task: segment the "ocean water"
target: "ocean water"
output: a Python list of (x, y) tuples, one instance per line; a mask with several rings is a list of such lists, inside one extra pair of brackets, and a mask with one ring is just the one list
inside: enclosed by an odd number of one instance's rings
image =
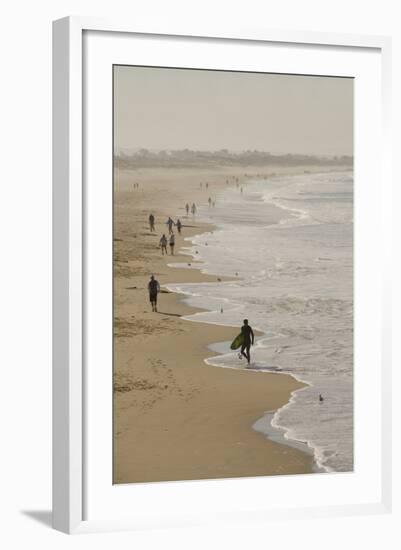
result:
[[(251, 180), (242, 188), (228, 187), (217, 195), (215, 208), (200, 207), (198, 216), (202, 221), (211, 222), (216, 226), (216, 230), (193, 237), (184, 251), (202, 262), (202, 271), (216, 275), (216, 283), (167, 285), (170, 290), (183, 294), (190, 305), (208, 310), (186, 317), (190, 320), (241, 327), (243, 318), (248, 318), (251, 326), (262, 332), (251, 351), (252, 357), (250, 368), (261, 372), (289, 373), (308, 385), (292, 394), (290, 402), (273, 414), (268, 411), (253, 427), (270, 435), (272, 428), (283, 434), (288, 443), (305, 444), (314, 455), (318, 469), (322, 471), (351, 471), (353, 467), (353, 179), (351, 171), (272, 177), (266, 180)], [(210, 348), (219, 354), (206, 361), (219, 367), (242, 369), (245, 365), (229, 347), (229, 342), (216, 342)], [(232, 277), (233, 281), (217, 282), (218, 275)], [(323, 396), (323, 402), (319, 402), (319, 394)]]

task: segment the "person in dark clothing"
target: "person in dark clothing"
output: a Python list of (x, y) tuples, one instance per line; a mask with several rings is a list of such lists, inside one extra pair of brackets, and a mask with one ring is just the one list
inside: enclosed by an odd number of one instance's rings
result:
[(254, 345), (254, 334), (252, 329), (248, 323), (248, 319), (244, 319), (243, 324), (241, 328), (241, 332), (244, 338), (243, 343), (241, 347), (241, 355), (247, 359), (248, 365), (250, 362), (250, 349), (251, 345)]
[(169, 242), (171, 253), (171, 255), (174, 255), (175, 237), (173, 232), (170, 237)]
[(168, 227), (169, 233), (170, 234), (174, 233), (173, 232), (173, 225), (175, 225), (174, 222), (171, 217), (169, 217), (166, 223)]
[(157, 296), (160, 291), (160, 286), (159, 282), (155, 279), (153, 275), (152, 275), (148, 284), (149, 298), (152, 306), (152, 310), (153, 312), (157, 312)]
[(153, 232), (155, 231), (155, 218), (153, 214), (150, 214), (149, 219), (149, 221), (150, 231)]
[(167, 256), (167, 237), (163, 234), (160, 240), (159, 245), (161, 249), (162, 253), (162, 255), (166, 254)]
[(181, 234), (182, 223), (181, 222), (179, 218), (176, 223), (177, 229), (179, 234)]

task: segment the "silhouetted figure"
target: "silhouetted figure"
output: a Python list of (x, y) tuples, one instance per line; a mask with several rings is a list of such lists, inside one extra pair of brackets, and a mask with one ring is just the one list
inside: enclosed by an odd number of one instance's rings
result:
[(182, 223), (181, 222), (179, 218), (176, 223), (176, 226), (179, 234), (181, 234)]
[(169, 217), (166, 223), (168, 227), (169, 233), (170, 234), (174, 233), (173, 232), (173, 227), (174, 223), (171, 217)]
[(165, 235), (166, 234), (163, 234), (160, 240), (159, 244), (161, 248), (162, 254), (162, 255), (166, 254), (167, 256), (167, 239)]
[(174, 255), (175, 237), (173, 232), (170, 237), (169, 242), (171, 253), (171, 255)]
[(248, 365), (250, 362), (250, 349), (251, 345), (254, 345), (254, 334), (252, 329), (248, 323), (248, 319), (244, 319), (243, 324), (241, 328), (241, 332), (243, 336), (244, 340), (241, 349), (241, 356), (243, 356), (247, 359)]
[(151, 213), (149, 217), (149, 221), (150, 231), (153, 232), (155, 231), (155, 219), (153, 214)]
[(149, 298), (152, 306), (152, 310), (153, 312), (157, 312), (157, 296), (160, 291), (160, 287), (159, 282), (155, 279), (153, 275), (152, 275), (148, 284), (148, 286)]

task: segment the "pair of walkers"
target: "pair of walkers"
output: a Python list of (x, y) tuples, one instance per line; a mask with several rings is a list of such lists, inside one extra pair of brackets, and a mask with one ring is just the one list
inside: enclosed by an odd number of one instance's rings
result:
[(187, 203), (185, 207), (187, 216), (189, 215), (189, 211), (191, 210), (192, 215), (195, 215), (197, 210), (195, 203), (194, 202), (190, 208), (190, 205)]
[(178, 218), (176, 224), (170, 216), (165, 224), (168, 226), (168, 230), (170, 235), (173, 234), (173, 226), (175, 225), (177, 228), (179, 234), (181, 234), (182, 223), (181, 222)]
[(167, 240), (167, 238), (165, 234), (163, 234), (160, 240), (159, 245), (161, 249), (162, 255), (166, 254), (167, 256), (167, 244), (169, 244), (170, 248), (171, 255), (174, 255), (175, 240), (175, 236), (173, 232)]

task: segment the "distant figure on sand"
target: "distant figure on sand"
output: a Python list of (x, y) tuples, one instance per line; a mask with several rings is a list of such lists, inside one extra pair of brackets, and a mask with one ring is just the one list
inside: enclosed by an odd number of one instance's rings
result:
[(172, 233), (169, 240), (170, 247), (171, 253), (171, 255), (175, 255), (174, 254), (175, 238), (174, 233)]
[(195, 203), (193, 203), (191, 209), (192, 214), (195, 215), (196, 213), (196, 209), (197, 211)]
[(174, 233), (173, 232), (173, 227), (174, 223), (172, 219), (170, 218), (172, 217), (169, 217), (166, 223), (168, 227), (169, 233), (170, 234)]
[(212, 202), (212, 201), (211, 197), (208, 198), (209, 207), (210, 209)]
[(152, 310), (153, 312), (157, 312), (157, 296), (160, 291), (160, 286), (159, 282), (155, 279), (153, 275), (152, 275), (148, 284), (149, 298), (152, 306)]
[(188, 217), (190, 207), (188, 203), (187, 203), (185, 207), (187, 215)]
[(177, 219), (176, 225), (177, 227), (178, 233), (181, 234), (182, 223), (181, 223), (180, 219)]
[(159, 244), (161, 248), (162, 254), (163, 256), (165, 252), (167, 256), (167, 239), (165, 235), (166, 234), (163, 234), (160, 240)]
[(241, 347), (241, 356), (243, 356), (247, 359), (248, 365), (250, 362), (250, 349), (251, 345), (254, 345), (254, 334), (252, 329), (248, 323), (248, 319), (244, 319), (243, 324), (241, 328), (241, 333), (244, 339), (243, 343)]
[(149, 222), (150, 230), (151, 232), (155, 231), (155, 219), (153, 214), (151, 213), (149, 216)]

